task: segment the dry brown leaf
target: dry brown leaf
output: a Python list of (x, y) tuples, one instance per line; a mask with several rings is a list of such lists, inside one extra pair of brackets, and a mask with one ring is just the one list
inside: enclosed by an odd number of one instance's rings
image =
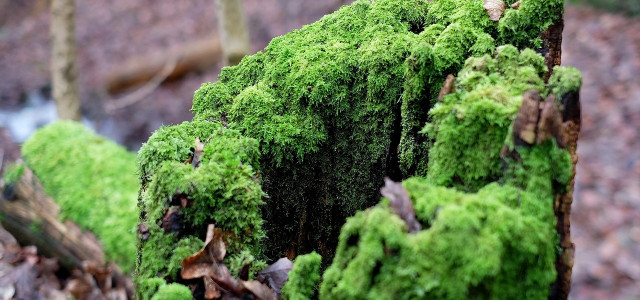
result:
[(277, 299), (276, 295), (273, 290), (258, 281), (253, 280), (251, 281), (241, 281), (244, 288), (253, 294), (255, 299), (260, 300), (275, 300)]
[(285, 257), (279, 259), (279, 260), (258, 273), (258, 279), (262, 282), (266, 283), (273, 289), (276, 294), (280, 294), (282, 288), (288, 279), (288, 275), (291, 270), (293, 266), (293, 262)]
[(221, 292), (217, 285), (212, 278), (208, 276), (203, 277), (205, 289), (205, 299), (216, 299), (220, 297), (221, 296)]
[(519, 8), (521, 4), (521, 0), (520, 0), (516, 2), (511, 5), (511, 8), (514, 9), (519, 9)]
[(502, 15), (506, 9), (506, 5), (503, 0), (484, 0), (484, 6), (483, 6), (487, 11), (492, 21), (499, 21)]
[(390, 200), (390, 206), (398, 216), (405, 221), (408, 227), (408, 233), (414, 233), (421, 230), (421, 226), (415, 217), (415, 211), (413, 205), (410, 200), (410, 198), (406, 190), (401, 183), (396, 183), (387, 177), (385, 180), (385, 185), (381, 189), (381, 194)]

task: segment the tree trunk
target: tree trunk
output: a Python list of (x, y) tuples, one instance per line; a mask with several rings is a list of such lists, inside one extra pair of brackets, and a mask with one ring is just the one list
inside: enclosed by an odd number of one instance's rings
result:
[(216, 5), (220, 36), (225, 60), (227, 65), (237, 65), (245, 55), (249, 54), (251, 50), (248, 31), (242, 10), (242, 4), (240, 0), (216, 0)]
[(58, 117), (61, 119), (69, 119), (81, 121), (80, 103), (78, 94), (76, 60), (75, 32), (74, 27), (74, 0), (53, 0), (51, 4), (51, 32), (52, 50), (51, 61), (53, 97), (57, 105)]

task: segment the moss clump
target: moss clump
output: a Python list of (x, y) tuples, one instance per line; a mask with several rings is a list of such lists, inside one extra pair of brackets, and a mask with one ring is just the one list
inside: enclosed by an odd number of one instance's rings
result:
[[(365, 299), (369, 298), (394, 299), (426, 298), (433, 299), (511, 299), (515, 298), (542, 299), (547, 297), (550, 285), (555, 279), (556, 236), (553, 220), (553, 190), (522, 190), (511, 185), (501, 186), (495, 183), (488, 185), (475, 194), (467, 194), (450, 189), (433, 185), (423, 178), (413, 178), (404, 182), (416, 208), (417, 219), (428, 229), (408, 235), (405, 223), (385, 206), (380, 206), (358, 214), (347, 222), (343, 228), (336, 256), (331, 267), (325, 272), (320, 294), (321, 299)], [(552, 166), (571, 169), (570, 161), (562, 160)]]
[(3, 176), (3, 180), (5, 184), (12, 184), (16, 182), (22, 175), (24, 172), (24, 164), (20, 163), (15, 163), (8, 166)]
[[(140, 196), (141, 222), (148, 231), (148, 236), (140, 242), (140, 259), (137, 269), (137, 281), (139, 290), (148, 290), (147, 279), (157, 277), (165, 278), (171, 281), (177, 280), (181, 260), (197, 252), (203, 245), (208, 224), (213, 224), (224, 233), (227, 245), (226, 263), (234, 274), (243, 266), (242, 262), (251, 263), (253, 274), (263, 266), (260, 242), (264, 236), (260, 211), (264, 194), (259, 183), (258, 144), (255, 140), (241, 136), (237, 131), (226, 129), (221, 124), (204, 121), (195, 121), (158, 129), (140, 151), (138, 157), (138, 169), (143, 185)], [(195, 137), (205, 146), (198, 153)], [(199, 165), (196, 169), (189, 160), (199, 158)], [(149, 295), (139, 295), (141, 299), (148, 299)]]
[(163, 285), (159, 288), (157, 293), (150, 300), (189, 300), (194, 298), (191, 294), (191, 291), (188, 287), (175, 283)]
[(125, 272), (131, 272), (135, 264), (136, 248), (135, 228), (137, 221), (136, 198), (139, 187), (135, 173), (135, 155), (105, 138), (97, 135), (81, 124), (69, 121), (62, 121), (44, 127), (35, 133), (22, 147), (22, 154), (26, 164), (38, 177), (42, 183), (45, 191), (59, 204), (61, 217), (71, 219), (81, 227), (96, 234), (104, 246), (105, 254), (107, 259), (118, 263)]
[(560, 91), (576, 93), (580, 86), (580, 75), (573, 69), (556, 68), (553, 80), (546, 86), (541, 78), (545, 70), (542, 57), (529, 50), (518, 51), (514, 46), (507, 46), (499, 50), (495, 58), (486, 56), (468, 59), (456, 80), (456, 90), (433, 107), (429, 113), (432, 119), (425, 130), (433, 141), (430, 150), (427, 177), (407, 179), (404, 183), (415, 209), (417, 218), (425, 229), (414, 234), (408, 234), (406, 224), (383, 203), (349, 219), (342, 229), (336, 254), (332, 264), (324, 274), (320, 292), (320, 299), (365, 299), (370, 298), (393, 299), (425, 298), (444, 299), (544, 299), (548, 297), (549, 287), (556, 278), (554, 262), (557, 255), (557, 234), (555, 230), (554, 197), (564, 192), (573, 172), (569, 152), (558, 147), (554, 139), (529, 147), (510, 145), (517, 159), (503, 157), (506, 168), (502, 167), (500, 153), (505, 142), (509, 143), (510, 128), (522, 101), (522, 92), (532, 89), (541, 90), (543, 95)]
[(445, 76), (460, 69), (467, 57), (492, 53), (499, 44), (514, 39), (519, 47), (536, 46), (535, 38), (561, 13), (562, 0), (523, 0), (520, 13), (509, 13), (509, 21), (491, 22), (481, 0), (445, 0), (437, 1), (415, 0), (360, 0), (314, 23), (275, 39), (262, 51), (246, 58), (237, 66), (223, 69), (218, 82), (205, 84), (196, 92), (192, 109), (196, 120), (208, 119), (220, 122), (260, 142), (260, 162), (265, 180), (263, 189), (271, 196), (265, 208), (266, 231), (271, 241), (267, 246), (267, 254), (272, 257), (316, 250), (330, 258), (337, 234), (346, 217), (376, 202), (377, 191), (385, 174), (398, 179), (416, 174), (426, 175), (427, 165), (427, 145), (425, 137), (419, 133), (428, 117), (426, 113)]
[(289, 273), (289, 278), (288, 280), (282, 289), (282, 298), (286, 300), (300, 300), (311, 299), (317, 294), (316, 290), (320, 276), (320, 266), (322, 257), (314, 251), (313, 253), (298, 256), (295, 261), (293, 268)]
[(572, 68), (555, 67), (552, 79), (546, 85), (541, 77), (546, 71), (543, 58), (531, 50), (518, 51), (515, 47), (509, 45), (500, 49), (494, 59), (488, 56), (467, 59), (456, 80), (456, 91), (445, 97), (441, 103), (437, 103), (429, 112), (431, 120), (423, 130), (433, 141), (429, 153), (429, 171), (426, 177), (436, 185), (451, 186), (464, 191), (476, 191), (487, 184), (497, 180), (502, 174), (500, 152), (522, 101), (522, 96), (527, 90), (540, 90), (543, 97), (550, 93), (554, 93), (559, 104), (564, 95), (570, 92), (577, 93), (581, 84), (581, 77), (578, 71)]

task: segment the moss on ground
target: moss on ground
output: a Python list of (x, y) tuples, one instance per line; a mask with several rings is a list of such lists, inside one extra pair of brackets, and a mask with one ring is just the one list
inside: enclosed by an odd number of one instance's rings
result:
[(111, 141), (96, 134), (81, 124), (69, 121), (61, 121), (44, 127), (36, 132), (22, 147), (22, 154), (26, 164), (41, 181), (45, 191), (59, 204), (61, 217), (70, 219), (84, 229), (92, 231), (100, 240), (104, 247), (106, 258), (119, 264), (124, 272), (131, 272), (135, 266), (136, 250), (135, 230), (137, 223), (136, 199), (139, 188), (135, 171), (135, 155)]
[[(144, 187), (140, 193), (141, 223), (146, 229), (148, 235), (141, 240), (136, 282), (139, 291), (154, 290), (147, 285), (155, 285), (154, 277), (166, 278), (169, 282), (179, 279), (180, 262), (202, 248), (208, 224), (213, 224), (224, 233), (227, 245), (227, 254), (224, 261), (235, 275), (246, 264), (250, 264), (252, 274), (264, 267), (261, 242), (264, 236), (260, 211), (264, 194), (259, 183), (258, 144), (254, 139), (243, 137), (237, 131), (224, 128), (221, 124), (205, 121), (196, 121), (158, 129), (141, 149), (138, 156), (138, 171)], [(148, 299), (154, 294), (139, 292), (140, 299)], [(203, 145), (200, 153), (197, 149), (196, 136)], [(199, 158), (198, 168), (193, 167), (191, 160)]]

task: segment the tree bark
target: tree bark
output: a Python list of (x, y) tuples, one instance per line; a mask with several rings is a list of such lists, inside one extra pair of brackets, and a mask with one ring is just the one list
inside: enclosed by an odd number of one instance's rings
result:
[(240, 0), (216, 0), (216, 5), (220, 36), (225, 60), (227, 65), (237, 65), (245, 55), (249, 54), (251, 49), (248, 32), (242, 9), (242, 4)]
[(75, 224), (69, 220), (62, 222), (59, 216), (60, 207), (44, 192), (39, 180), (26, 166), (23, 174), (17, 181), (2, 188), (3, 199), (0, 199), (0, 212), (2, 216), (1, 224), (7, 231), (11, 232), (22, 245), (35, 245), (44, 256), (58, 258), (61, 265), (70, 270), (76, 268), (82, 268), (82, 261), (91, 261), (102, 267), (105, 262), (104, 254), (100, 242), (91, 232), (84, 232)]
[(51, 3), (51, 31), (52, 51), (51, 60), (52, 82), (52, 94), (57, 105), (58, 117), (61, 119), (69, 119), (81, 121), (80, 103), (78, 93), (76, 62), (76, 54), (74, 16), (75, 5), (73, 0), (53, 0)]

